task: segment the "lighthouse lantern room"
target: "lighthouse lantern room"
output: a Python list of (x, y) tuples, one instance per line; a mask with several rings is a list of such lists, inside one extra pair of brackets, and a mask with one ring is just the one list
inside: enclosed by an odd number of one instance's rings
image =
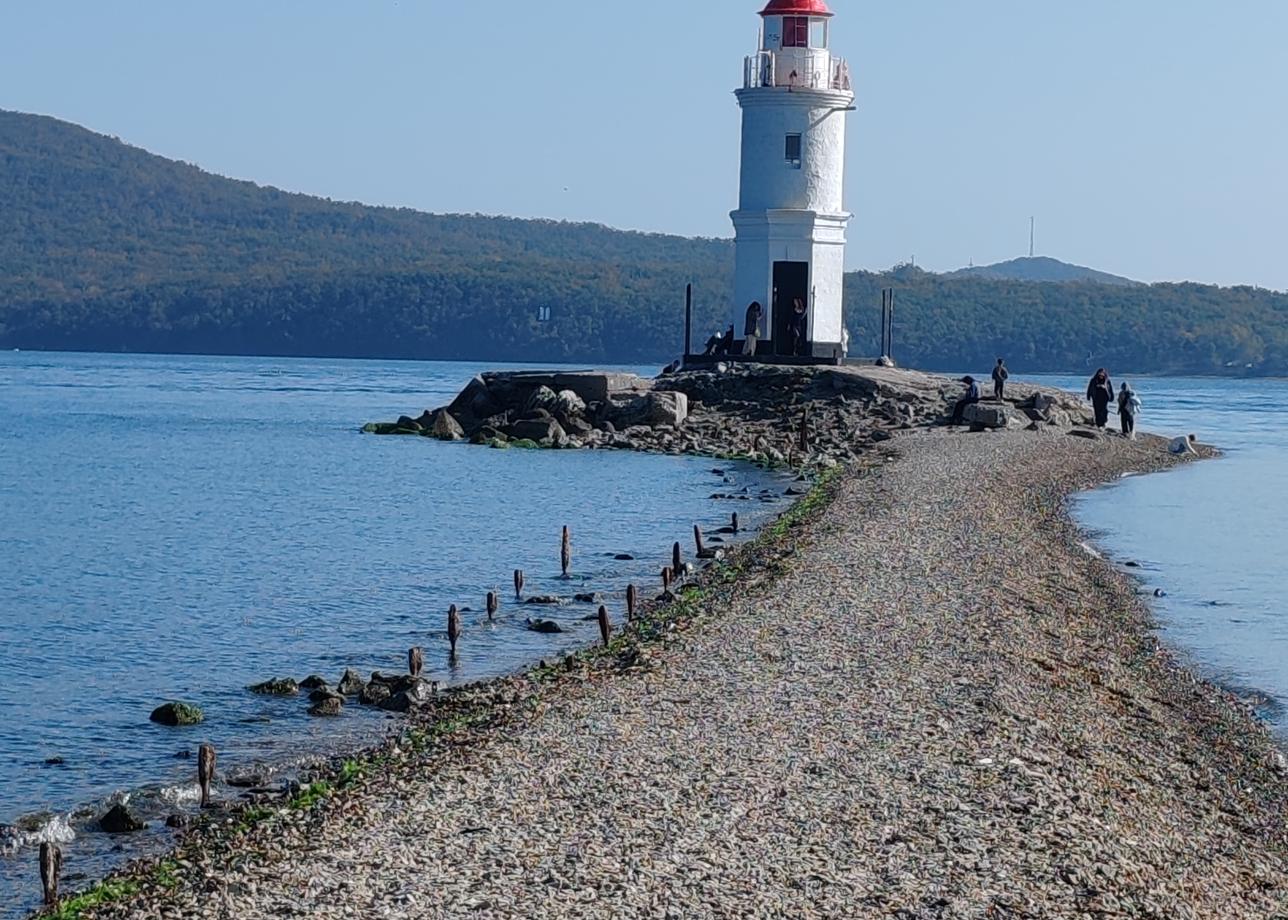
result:
[(743, 343), (755, 341), (757, 356), (839, 359), (843, 354), (842, 294), (845, 234), (850, 216), (842, 206), (846, 118), (854, 99), (847, 62), (831, 53), (829, 43), (833, 15), (823, 0), (771, 0), (762, 12), (761, 47), (745, 61), (743, 87), (735, 92), (742, 114), (740, 205), (732, 214), (736, 247), (734, 323), (744, 333), (751, 302), (762, 305), (757, 338)]

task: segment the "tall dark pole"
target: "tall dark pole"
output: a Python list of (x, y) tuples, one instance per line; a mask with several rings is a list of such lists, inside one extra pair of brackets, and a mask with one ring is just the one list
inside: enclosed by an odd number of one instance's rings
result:
[(892, 287), (890, 290), (889, 323), (887, 356), (894, 360), (893, 353), (893, 343), (895, 308), (895, 291)]
[(686, 287), (685, 339), (684, 342), (684, 355), (686, 358), (692, 353), (691, 348), (692, 304), (692, 284), (688, 283)]

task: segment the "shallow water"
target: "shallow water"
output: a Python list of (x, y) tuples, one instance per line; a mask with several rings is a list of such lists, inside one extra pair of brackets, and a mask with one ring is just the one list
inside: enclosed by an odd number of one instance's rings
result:
[[(360, 424), (445, 403), (482, 366), (442, 363), (7, 353), (0, 355), (0, 561), (5, 583), (0, 619), (0, 825), (45, 812), (61, 821), (78, 805), (93, 805), (57, 831), (73, 843), (68, 869), (95, 873), (109, 862), (102, 835), (85, 833), (86, 818), (123, 793), (157, 818), (194, 794), (192, 752), (204, 740), (216, 744), (224, 778), (264, 761), (288, 762), (302, 751), (323, 751), (374, 736), (387, 718), (354, 705), (339, 720), (309, 720), (304, 700), (254, 697), (243, 688), (268, 677), (320, 674), (335, 682), (344, 668), (403, 672), (409, 646), (425, 646), (427, 677), (451, 684), (492, 676), (598, 638), (591, 604), (539, 610), (569, 630), (561, 636), (536, 635), (522, 626), (534, 609), (513, 602), (512, 570), (527, 571), (527, 594), (603, 591), (617, 620), (628, 581), (652, 587), (675, 539), (690, 546), (692, 523), (720, 527), (735, 509), (752, 530), (782, 507), (785, 482), (757, 470), (704, 460), (611, 452), (500, 451), (421, 439), (362, 436)], [(0, 840), (0, 917), (36, 896), (34, 852)], [(163, 728), (148, 721), (152, 708), (174, 698), (199, 704), (207, 721), (190, 729)], [(458, 661), (449, 663), (444, 618), (451, 603), (469, 607)], [(560, 527), (572, 526), (575, 582), (559, 580)], [(485, 594), (496, 588), (504, 602), (495, 624), (486, 623)], [(745, 501), (712, 501), (711, 493), (744, 490)]]
[[(1138, 562), (1137, 574), (1147, 595), (1160, 588), (1167, 596), (1153, 600), (1164, 639), (1187, 655), (1199, 672), (1247, 697), (1283, 740), (1288, 743), (1288, 609), (1281, 593), (1286, 567), (1288, 504), (1288, 381), (1128, 377), (1144, 403), (1143, 429), (1171, 436), (1191, 433), (1223, 450), (1225, 457), (1154, 476), (1131, 477), (1081, 496), (1075, 504), (1076, 515), (1096, 536), (1097, 541), (1117, 562)], [(1050, 377), (1043, 382), (1085, 391), (1086, 380)]]

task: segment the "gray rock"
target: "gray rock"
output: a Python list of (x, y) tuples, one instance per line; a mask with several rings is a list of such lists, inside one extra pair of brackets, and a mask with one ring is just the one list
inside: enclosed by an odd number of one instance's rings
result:
[(548, 386), (542, 385), (536, 388), (524, 403), (523, 408), (527, 413), (537, 410), (543, 410), (552, 414), (556, 411), (559, 401), (558, 394)]
[(463, 440), (465, 436), (464, 429), (451, 413), (444, 409), (440, 409), (434, 414), (432, 423), (428, 431), (431, 436), (443, 441), (452, 441)]
[(525, 603), (531, 605), (538, 605), (557, 606), (563, 604), (563, 599), (557, 596), (549, 595), (534, 595), (526, 599)]
[(304, 690), (316, 690), (330, 687), (328, 683), (324, 678), (319, 675), (312, 675), (299, 682), (299, 687)]
[(308, 715), (315, 717), (338, 717), (343, 713), (344, 698), (337, 695), (327, 695), (313, 703), (315, 704), (308, 709)]
[(1010, 419), (1004, 407), (977, 403), (965, 407), (963, 418), (966, 423), (973, 426), (978, 425), (988, 429), (1000, 429), (1008, 427)]
[(563, 628), (556, 622), (551, 620), (538, 618), (536, 619), (528, 619), (525, 624), (527, 629), (534, 632), (546, 634), (554, 634), (564, 632)]
[(346, 669), (337, 686), (337, 690), (341, 695), (348, 696), (352, 696), (359, 695), (363, 690), (365, 683), (357, 673), (351, 669)]
[(406, 687), (393, 694), (385, 700), (378, 704), (382, 710), (401, 713), (405, 713), (424, 705), (432, 699), (434, 694), (434, 688), (430, 682), (420, 678), (415, 678), (410, 680)]
[(299, 685), (291, 678), (270, 680), (248, 687), (250, 692), (261, 695), (284, 696), (290, 696), (297, 695), (299, 691)]
[(516, 440), (530, 440), (542, 446), (554, 446), (563, 443), (566, 439), (566, 432), (555, 419), (525, 419), (515, 423), (506, 430), (506, 435), (510, 438)]
[(562, 390), (557, 394), (554, 407), (551, 411), (558, 417), (567, 419), (583, 415), (587, 408), (586, 402), (575, 392), (571, 390)]
[(389, 685), (378, 682), (372, 682), (363, 687), (359, 695), (359, 702), (364, 705), (380, 705), (394, 694)]

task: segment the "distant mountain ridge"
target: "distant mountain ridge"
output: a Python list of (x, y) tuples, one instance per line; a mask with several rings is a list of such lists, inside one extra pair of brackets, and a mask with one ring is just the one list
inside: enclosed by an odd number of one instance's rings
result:
[[(332, 201), (224, 178), (51, 118), (0, 111), (0, 348), (634, 364), (671, 361), (683, 348), (685, 284), (694, 283), (694, 345), (727, 328), (732, 316), (733, 241), (619, 231), (600, 225), (468, 215), (442, 215)], [(897, 289), (895, 356), (902, 364), (930, 369), (986, 369), (1002, 354), (1017, 373), (1083, 370), (1089, 362), (1131, 372), (1288, 374), (1288, 295), (1253, 288), (1184, 284), (1141, 285), (1049, 260), (1021, 260), (988, 268), (1023, 278), (991, 277), (979, 271), (940, 276), (905, 265), (885, 272), (852, 272), (845, 275), (845, 314), (853, 355), (877, 354), (882, 288)]]
[(1078, 282), (1125, 286), (1138, 285), (1142, 283), (1127, 278), (1064, 262), (1048, 257), (1023, 257), (985, 266), (974, 266), (947, 273), (949, 278), (986, 278), (994, 280), (1007, 280), (1061, 283)]

